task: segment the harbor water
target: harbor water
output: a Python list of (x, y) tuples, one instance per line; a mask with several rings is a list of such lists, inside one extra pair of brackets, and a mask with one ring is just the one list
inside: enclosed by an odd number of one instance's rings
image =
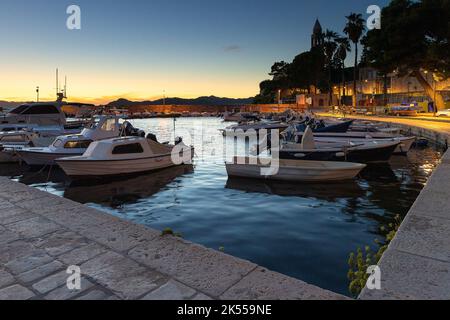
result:
[(178, 167), (120, 180), (85, 184), (74, 184), (58, 169), (31, 171), (24, 166), (13, 164), (0, 164), (0, 174), (42, 190), (80, 202), (122, 218), (160, 230), (170, 228), (186, 239), (251, 261), (265, 267), (327, 289), (348, 295), (347, 264), (349, 253), (369, 244), (376, 250), (375, 239), (384, 240), (379, 228), (388, 225), (396, 215), (405, 215), (439, 162), (441, 153), (433, 148), (413, 149), (408, 156), (394, 156), (389, 165), (368, 166), (356, 180), (339, 183), (308, 184), (302, 183), (268, 182), (262, 180), (234, 179), (227, 178), (224, 162), (232, 149), (243, 150), (243, 142), (235, 148), (233, 143), (225, 142), (219, 130), (227, 126), (219, 118), (181, 118), (176, 120), (170, 119), (131, 120), (134, 126), (156, 134), (159, 141), (173, 141), (175, 136), (182, 136), (186, 144), (194, 144), (196, 151), (193, 166)]

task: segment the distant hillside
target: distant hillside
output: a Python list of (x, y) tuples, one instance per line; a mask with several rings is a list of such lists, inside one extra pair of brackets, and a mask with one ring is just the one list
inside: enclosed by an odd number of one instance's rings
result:
[[(211, 106), (228, 106), (250, 104), (253, 102), (253, 97), (249, 98), (234, 99), (232, 98), (224, 98), (213, 96), (205, 97), (194, 98), (196, 99), (172, 98), (165, 98), (165, 105), (188, 105)], [(163, 99), (156, 100), (152, 101), (130, 101), (126, 99), (119, 99), (109, 103), (108, 106), (119, 108), (124, 107), (137, 106), (160, 105), (164, 104)]]

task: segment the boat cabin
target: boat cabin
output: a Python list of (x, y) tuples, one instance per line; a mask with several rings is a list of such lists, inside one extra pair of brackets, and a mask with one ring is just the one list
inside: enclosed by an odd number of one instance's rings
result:
[(49, 148), (55, 152), (65, 152), (71, 150), (75, 152), (84, 152), (93, 141), (119, 137), (121, 133), (121, 125), (118, 117), (110, 116), (96, 116), (93, 120), (80, 134), (72, 135), (58, 136)]
[(66, 123), (66, 118), (60, 107), (60, 103), (56, 102), (49, 102), (45, 103), (36, 103), (24, 104), (17, 107), (10, 111), (7, 115), (0, 117), (0, 126), (5, 127), (12, 124), (16, 125), (19, 124), (31, 124), (39, 126), (55, 126), (53, 125), (64, 126)]
[(161, 144), (154, 141), (153, 140), (140, 137), (123, 137), (97, 141), (91, 144), (82, 157), (99, 160), (111, 160), (133, 158), (146, 158), (156, 156), (164, 156), (171, 155), (172, 150), (171, 146)]

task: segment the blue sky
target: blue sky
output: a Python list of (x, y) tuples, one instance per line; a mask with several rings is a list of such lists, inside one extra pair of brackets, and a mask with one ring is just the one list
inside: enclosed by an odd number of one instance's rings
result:
[[(0, 51), (0, 99), (33, 99), (35, 85), (40, 85), (42, 95), (52, 98), (54, 94), (54, 70), (57, 66), (69, 79), (69, 95), (82, 99), (100, 101), (122, 96), (137, 99), (148, 99), (161, 96), (165, 90), (167, 96), (193, 97), (203, 95), (242, 97), (256, 95), (259, 82), (267, 78), (272, 63), (279, 60), (291, 61), (294, 56), (310, 48), (310, 37), (315, 19), (319, 18), (323, 27), (342, 32), (345, 22), (345, 16), (352, 12), (364, 13), (370, 4), (386, 5), (388, 0), (307, 1), (295, 0), (264, 1), (248, 0), (235, 1), (201, 0), (132, 0), (128, 1), (84, 0), (0, 0), (0, 37), (2, 45)], [(66, 8), (73, 3), (81, 7), (82, 30), (71, 31), (66, 28)]]

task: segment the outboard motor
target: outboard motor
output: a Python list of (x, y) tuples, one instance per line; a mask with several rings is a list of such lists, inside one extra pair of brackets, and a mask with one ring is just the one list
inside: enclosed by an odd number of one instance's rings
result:
[(134, 127), (132, 126), (130, 122), (126, 121), (122, 124), (122, 128), (123, 135), (128, 136), (132, 136), (134, 131)]
[(155, 142), (158, 142), (157, 139), (156, 135), (152, 133), (148, 133), (146, 137), (148, 140), (151, 140)]
[(324, 120), (320, 120), (318, 125), (317, 125), (316, 129), (325, 128), (326, 126)]
[(126, 121), (122, 124), (122, 135), (129, 136), (145, 137), (145, 131), (134, 128), (132, 124), (130, 122)]
[(136, 130), (135, 128), (135, 134), (136, 136), (144, 138), (145, 136), (145, 131), (141, 130)]

